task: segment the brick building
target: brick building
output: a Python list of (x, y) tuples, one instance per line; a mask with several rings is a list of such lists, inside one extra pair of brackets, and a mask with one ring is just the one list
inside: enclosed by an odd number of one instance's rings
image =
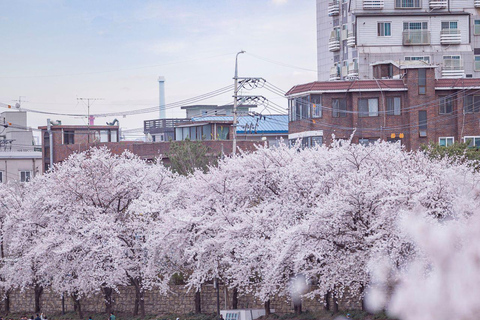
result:
[[(72, 154), (85, 151), (92, 147), (106, 146), (115, 154), (120, 154), (127, 150), (146, 160), (152, 160), (156, 158), (161, 157), (164, 162), (168, 163), (167, 155), (170, 147), (171, 142), (152, 142), (130, 141), (118, 141), (119, 135), (119, 126), (97, 126), (75, 125), (51, 125), (52, 137), (52, 144), (53, 164), (58, 163), (63, 161)], [(202, 141), (208, 147), (212, 155), (229, 154), (232, 152), (232, 140), (223, 140), (221, 141)], [(42, 164), (46, 171), (50, 168), (50, 136), (46, 126), (39, 127), (42, 131)], [(237, 146), (243, 150), (255, 150), (255, 145), (259, 145), (260, 141), (238, 141)]]
[(334, 139), (348, 139), (353, 133), (353, 142), (367, 144), (379, 139), (400, 141), (410, 150), (418, 149), (422, 144), (433, 142), (448, 145), (459, 140), (480, 147), (480, 78), (442, 79), (435, 79), (435, 66), (420, 62), (401, 62), (387, 61), (373, 64), (373, 74), (379, 79), (327, 82), (319, 81), (295, 86), (288, 91), (286, 95), (289, 100), (289, 140), (302, 139), (303, 144), (308, 145), (315, 143), (329, 143)]

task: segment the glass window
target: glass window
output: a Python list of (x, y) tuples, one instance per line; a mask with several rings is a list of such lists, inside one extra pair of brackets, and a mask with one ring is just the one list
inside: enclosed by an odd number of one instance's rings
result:
[(359, 140), (359, 144), (366, 146), (374, 144), (378, 139), (374, 138), (360, 138)]
[(197, 140), (197, 132), (196, 127), (190, 127), (189, 130), (190, 128), (189, 136), (191, 141)]
[(204, 125), (203, 128), (203, 132), (202, 139), (205, 140), (212, 140), (212, 134), (211, 125)]
[(29, 171), (20, 171), (20, 181), (23, 182), (29, 182), (31, 179), (31, 172)]
[(3, 173), (4, 172), (0, 171), (0, 183), (3, 183), (4, 181), (3, 177)]
[(418, 69), (418, 93), (421, 94), (426, 94), (426, 69), (421, 68), (423, 69)]
[(442, 30), (446, 30), (455, 29), (456, 31), (458, 25), (457, 21), (443, 21), (442, 23), (441, 21), (441, 26)]
[(188, 127), (184, 127), (182, 131), (182, 140), (185, 140), (190, 139), (190, 132)]
[(480, 35), (480, 20), (475, 20), (474, 23), (474, 35)]
[(421, 0), (396, 0), (395, 3), (395, 7), (398, 8), (421, 8)]
[(474, 147), (479, 148), (480, 146), (480, 137), (478, 136), (466, 136), (468, 137), (464, 137), (464, 142), (468, 144), (468, 146), (472, 148)]
[(322, 96), (320, 95), (312, 95), (311, 98), (311, 105), (312, 109), (311, 114), (312, 114), (312, 118), (321, 118), (322, 116)]
[(378, 116), (378, 98), (371, 98), (367, 99), (358, 99), (358, 104), (359, 116), (362, 117), (373, 117)]
[(474, 60), (474, 70), (476, 71), (480, 71), (480, 55), (475, 55)]
[(475, 113), (480, 111), (480, 96), (478, 95), (469, 95), (464, 97), (464, 112), (467, 113)]
[(377, 25), (377, 35), (381, 37), (391, 36), (391, 22), (379, 22)]
[(74, 131), (65, 131), (63, 132), (64, 138), (64, 144), (74, 144)]
[(427, 111), (423, 110), (418, 112), (419, 126), (419, 136), (422, 137), (426, 137), (427, 135)]
[(404, 22), (403, 25), (403, 30), (428, 30), (428, 22)]
[(430, 57), (428, 56), (407, 56), (403, 58), (405, 59), (403, 60), (408, 61), (424, 61), (428, 63), (430, 62)]
[(323, 143), (323, 137), (321, 136), (317, 136), (315, 137), (311, 137), (311, 146), (319, 145), (320, 147)]
[(386, 114), (389, 115), (401, 115), (401, 98), (399, 97), (387, 97), (387, 109)]
[(453, 112), (453, 101), (452, 97), (448, 97), (444, 96), (439, 98), (439, 114), (449, 114)]
[(228, 139), (229, 127), (227, 126), (217, 125), (217, 136), (218, 140), (226, 140)]
[(110, 141), (113, 142), (117, 142), (117, 135), (118, 131), (116, 130), (111, 130), (110, 133)]
[(346, 109), (347, 111), (346, 104), (346, 99), (332, 99), (332, 116), (335, 118), (342, 117), (346, 117)]
[(454, 144), (454, 137), (440, 137), (439, 140), (439, 145), (442, 146), (450, 146)]
[(100, 130), (100, 142), (109, 142), (109, 131), (107, 130)]

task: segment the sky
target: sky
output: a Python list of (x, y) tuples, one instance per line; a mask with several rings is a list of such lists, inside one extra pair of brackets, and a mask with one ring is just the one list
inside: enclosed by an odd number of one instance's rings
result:
[[(147, 1), (133, 0), (71, 1), (49, 0), (0, 1), (0, 39), (3, 47), (0, 53), (0, 103), (12, 104), (21, 97), (23, 108), (50, 112), (87, 114), (86, 102), (76, 98), (101, 98), (91, 102), (90, 112), (94, 114), (134, 110), (159, 106), (158, 76), (165, 76), (166, 104), (191, 98), (233, 84), (233, 79), (236, 53), (245, 50), (238, 58), (239, 76), (261, 77), (285, 92), (294, 85), (316, 80), (316, 39), (315, 0), (167, 0)], [(125, 131), (143, 128), (143, 120), (159, 118), (158, 111), (130, 116), (97, 117), (94, 124), (103, 124), (117, 117)], [(86, 124), (86, 117), (72, 117), (61, 115), (49, 116), (28, 112), (28, 125), (35, 128), (46, 123), (46, 119), (61, 120), (63, 124)], [(278, 114), (281, 106), (286, 113), (287, 102), (285, 98), (264, 89), (244, 93), (263, 95), (273, 103), (258, 108), (257, 112)], [(201, 102), (205, 104), (224, 104), (232, 102), (233, 91)], [(184, 117), (186, 113), (178, 108), (168, 108), (166, 117)]]

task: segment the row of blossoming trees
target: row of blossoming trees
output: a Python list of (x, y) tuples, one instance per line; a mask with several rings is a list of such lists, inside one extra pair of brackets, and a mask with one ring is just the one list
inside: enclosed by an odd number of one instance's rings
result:
[[(161, 164), (148, 164), (129, 153), (117, 156), (104, 149), (92, 149), (87, 153), (74, 155), (50, 172), (36, 178), (29, 183), (0, 185), (1, 258), (0, 280), (7, 306), (10, 291), (16, 289), (35, 288), (37, 309), (42, 288), (50, 288), (59, 294), (72, 297), (80, 313), (82, 297), (103, 293), (107, 310), (112, 307), (112, 292), (123, 286), (133, 286), (136, 292), (135, 313), (144, 314), (143, 297), (146, 290), (159, 290), (167, 295), (171, 276), (181, 272), (191, 290), (199, 290), (204, 283), (218, 279), (237, 294), (249, 293), (264, 301), (267, 309), (271, 298), (282, 294), (294, 298), (306, 294), (324, 303), (324, 298), (340, 296), (346, 289), (375, 308), (388, 308), (405, 319), (439, 319), (435, 303), (453, 311), (456, 303), (443, 303), (449, 299), (467, 298), (462, 290), (480, 282), (480, 246), (474, 240), (480, 237), (479, 175), (466, 163), (460, 164), (450, 159), (433, 160), (419, 152), (406, 153), (396, 145), (381, 143), (368, 147), (345, 144), (301, 150), (284, 146), (276, 148), (259, 148), (256, 152), (225, 158), (206, 173), (198, 171), (188, 176), (175, 175)], [(473, 310), (480, 308), (479, 299), (469, 298), (460, 308)], [(308, 292), (303, 288), (305, 283), (313, 284)], [(480, 293), (478, 284), (474, 293)]]

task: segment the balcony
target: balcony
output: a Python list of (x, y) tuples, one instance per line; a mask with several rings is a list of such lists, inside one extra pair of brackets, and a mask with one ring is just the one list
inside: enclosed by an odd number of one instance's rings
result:
[(349, 33), (347, 39), (347, 46), (351, 47), (355, 47), (356, 43), (356, 39), (354, 33)]
[(476, 8), (480, 8), (480, 0), (474, 0), (474, 5)]
[(330, 37), (328, 45), (329, 51), (334, 52), (339, 51), (340, 49), (340, 40), (338, 36), (334, 37)]
[(443, 29), (445, 30), (441, 30), (440, 39), (440, 43), (443, 45), (460, 44), (461, 42), (461, 31), (458, 29)]
[(430, 8), (433, 9), (442, 9), (447, 7), (447, 0), (430, 0), (429, 3)]
[(363, 0), (363, 9), (370, 10), (380, 10), (384, 8), (384, 0)]
[(330, 73), (329, 81), (334, 81), (339, 80), (341, 79), (340, 72), (339, 68), (335, 66), (336, 67), (332, 67)]
[(359, 74), (358, 65), (356, 62), (353, 62), (349, 64), (347, 76), (350, 78), (358, 78)]
[(460, 78), (464, 77), (464, 69), (463, 65), (462, 60), (458, 59), (444, 59), (444, 64), (442, 68), (442, 77), (445, 78)]
[(407, 31), (403, 31), (403, 45), (409, 46), (410, 45), (429, 45), (430, 43), (430, 32), (427, 30), (405, 30)]
[(339, 15), (340, 11), (340, 5), (338, 1), (334, 1), (334, 2), (329, 3), (328, 8), (328, 15), (331, 16), (335, 16)]

